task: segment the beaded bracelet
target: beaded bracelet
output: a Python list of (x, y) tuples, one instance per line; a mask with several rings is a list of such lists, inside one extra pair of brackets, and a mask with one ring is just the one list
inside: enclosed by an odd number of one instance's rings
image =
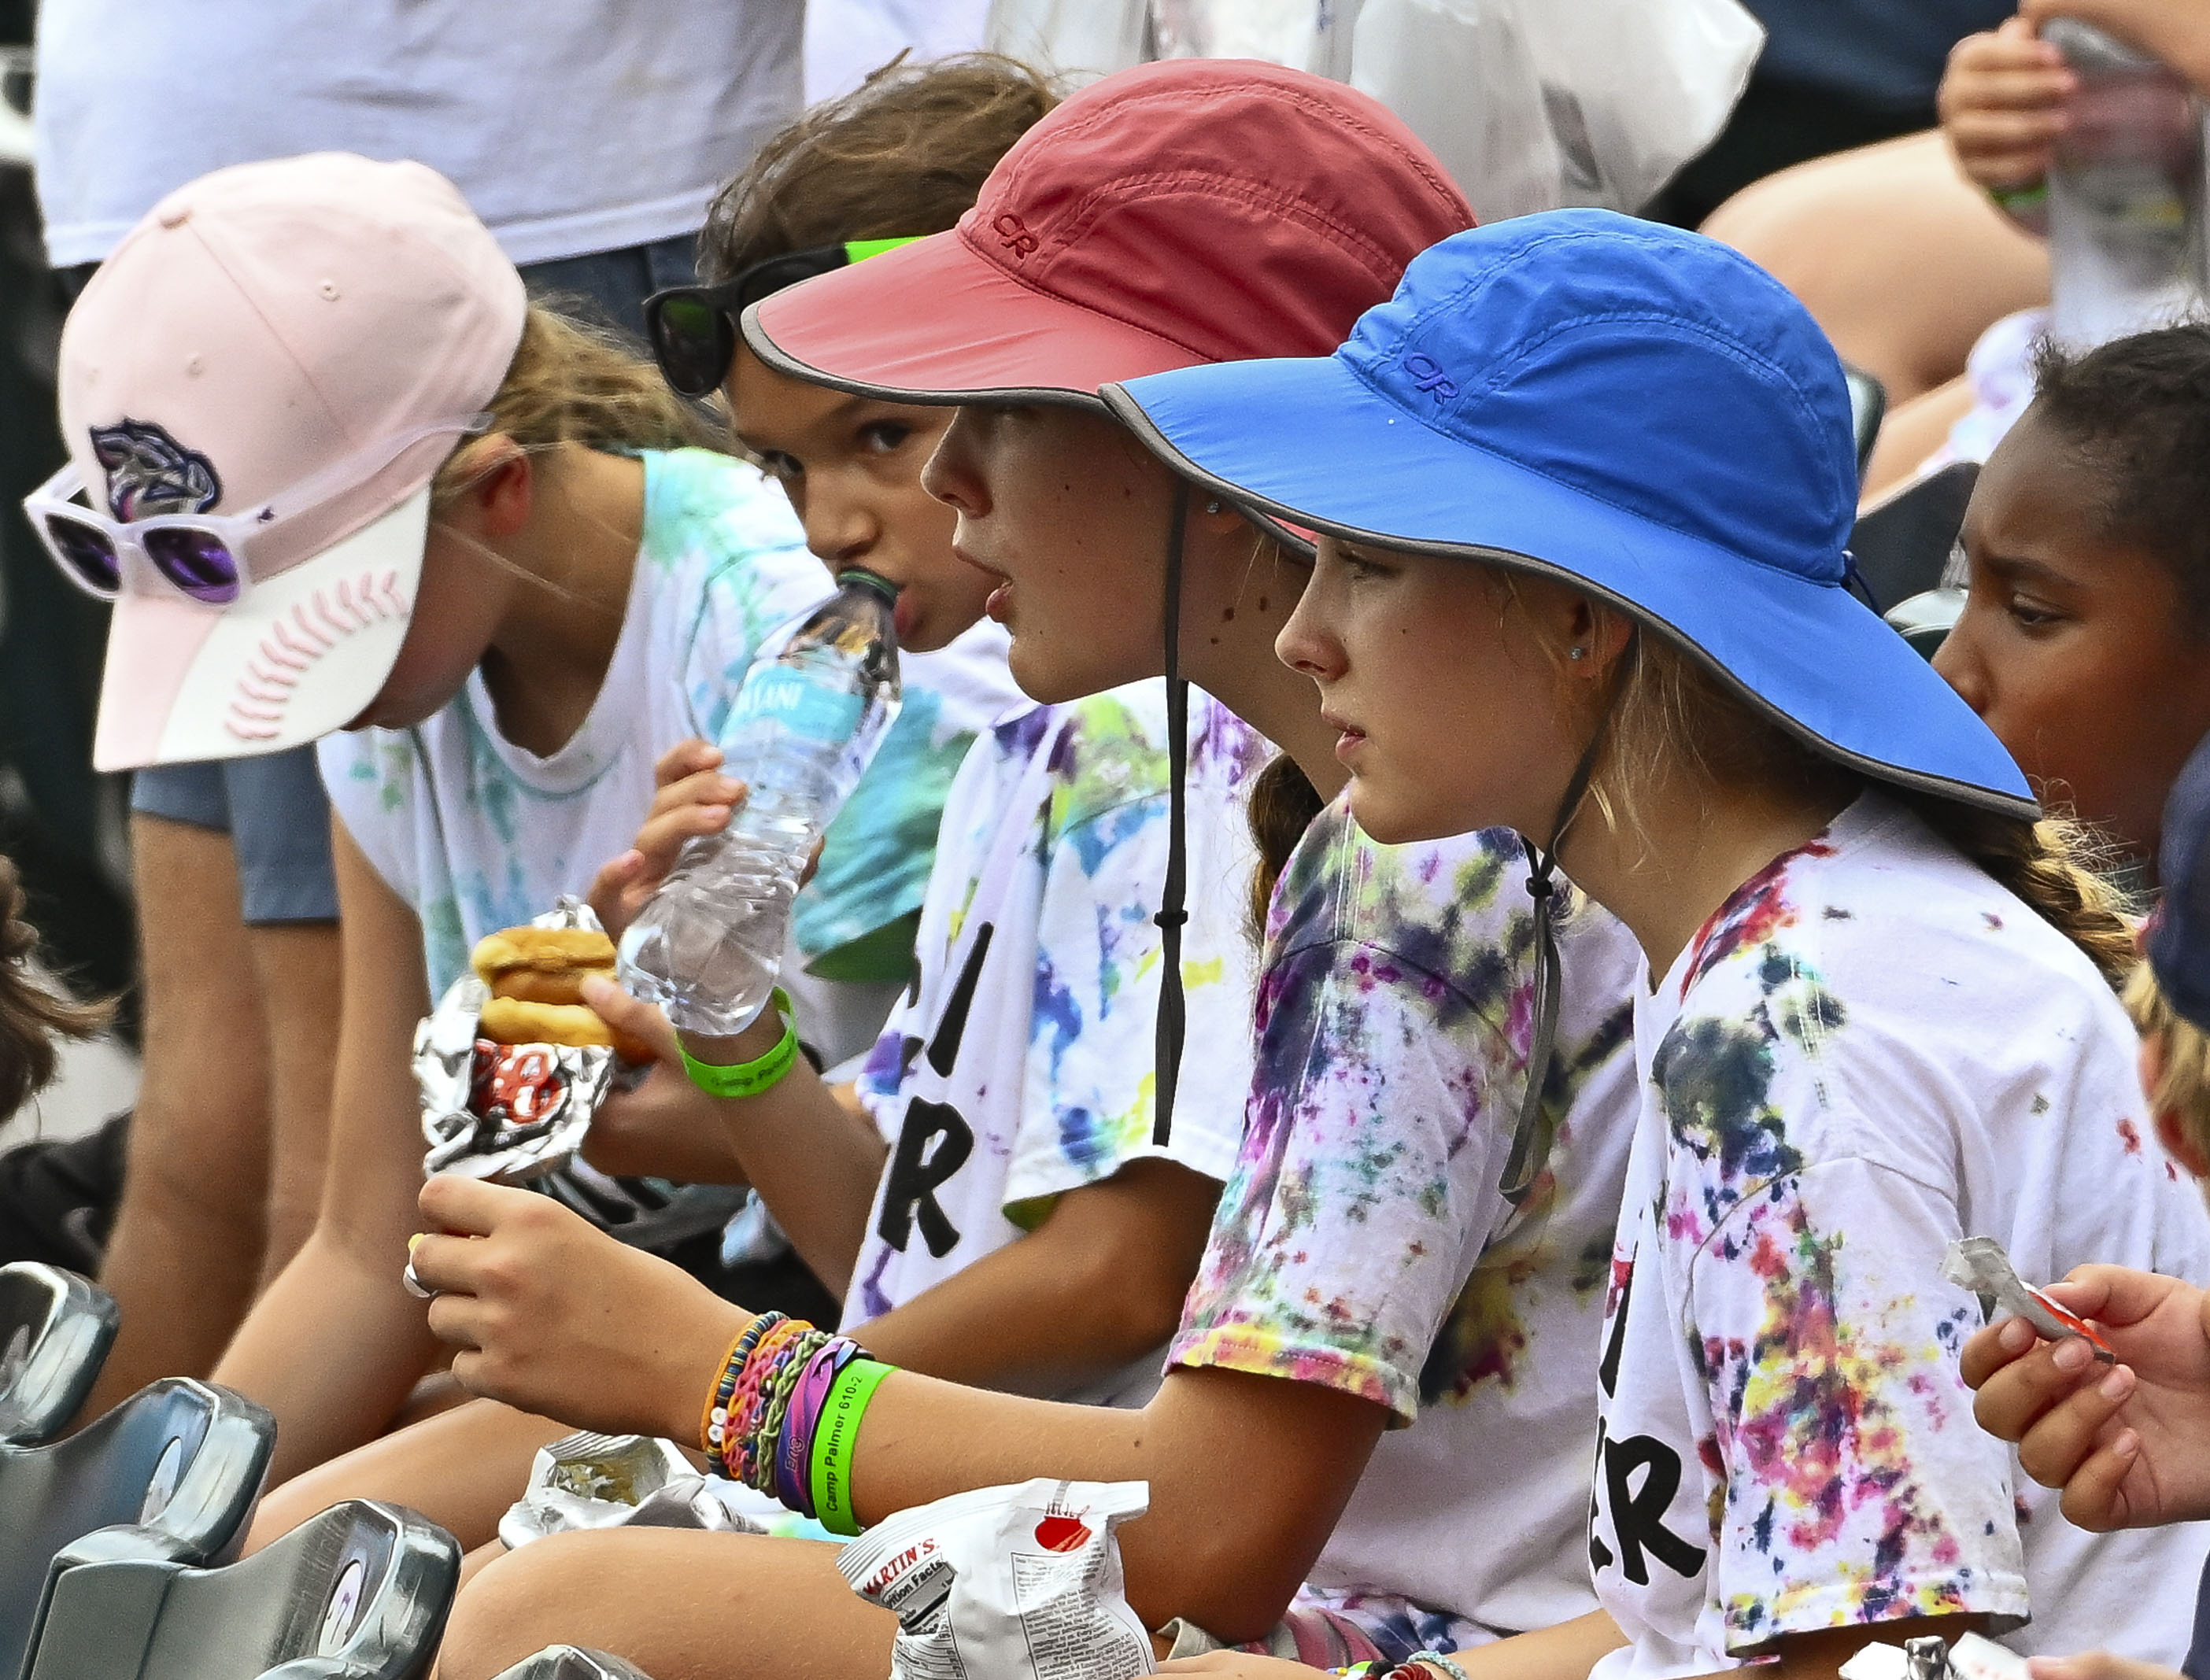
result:
[(703, 1417), (700, 1434), (701, 1449), (712, 1466), (726, 1476), (722, 1449), (728, 1430), (730, 1402), (752, 1353), (763, 1334), (787, 1319), (784, 1314), (771, 1312), (755, 1317), (733, 1343), (722, 1364)]
[(1432, 1677), (1439, 1675), (1445, 1680), (1469, 1680), (1465, 1671), (1448, 1653), (1432, 1651), (1421, 1651), (1410, 1657), (1403, 1666), (1417, 1673), (1423, 1669), (1429, 1672), (1426, 1675), (1418, 1677), (1418, 1680), (1432, 1680)]
[(743, 1482), (845, 1536), (860, 1532), (851, 1508), (849, 1460), (867, 1403), (891, 1368), (869, 1358), (854, 1341), (772, 1312), (755, 1319), (732, 1345), (709, 1400), (702, 1430), (702, 1446), (711, 1468), (725, 1478)]

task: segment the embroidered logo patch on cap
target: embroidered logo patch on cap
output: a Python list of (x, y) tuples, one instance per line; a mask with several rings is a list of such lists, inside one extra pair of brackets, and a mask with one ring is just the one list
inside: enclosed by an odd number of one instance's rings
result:
[(208, 457), (181, 444), (159, 425), (125, 418), (115, 425), (92, 427), (89, 433), (94, 452), (107, 476), (109, 509), (113, 518), (125, 521), (155, 516), (204, 512), (214, 506), (221, 496), (221, 483)]

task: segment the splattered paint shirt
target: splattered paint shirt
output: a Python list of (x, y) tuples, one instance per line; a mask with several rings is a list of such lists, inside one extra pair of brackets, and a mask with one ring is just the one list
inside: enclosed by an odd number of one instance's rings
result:
[[(480, 672), (444, 708), (415, 729), (332, 734), (318, 747), (323, 777), (338, 814), (371, 864), (420, 918), (432, 997), (459, 976), (478, 937), (546, 911), (559, 893), (584, 891), (601, 864), (629, 846), (651, 802), (655, 758), (692, 734), (715, 735), (763, 645), (830, 592), (827, 570), (808, 553), (783, 493), (749, 465), (701, 450), (646, 454), (643, 537), (620, 635), (599, 694), (578, 732), (553, 755), (540, 758), (504, 738)], [(809, 960), (911, 913), (920, 904), (936, 825), (953, 774), (974, 736), (1021, 697), (1005, 670), (1003, 634), (988, 626), (942, 653), (905, 659), (905, 707), (878, 758), (830, 832), (820, 872), (798, 900), (798, 956)]]
[(1496, 1191), (1523, 1093), (1534, 973), (1527, 864), (1517, 837), (1500, 832), (1394, 848), (1368, 840), (1339, 800), (1317, 819), (1289, 863), (1273, 900), (1260, 996), (1259, 1054), (1244, 1140), (1172, 1358), (1337, 1388), (1389, 1408), (1399, 1427), (1384, 1436), (1316, 1569), (1304, 1601), (1357, 1621), (1392, 1655), (1432, 1642), (1449, 1649), (1568, 1619), (1595, 1608), (1580, 1547), (1594, 1409), (1591, 1369), (1635, 1102), (1628, 1029), (1639, 950), (1615, 918), (1586, 904), (1561, 924), (1566, 980), (1549, 1099), (1560, 1128), (1548, 1173), (1518, 1215)]
[(1632, 1643), (1598, 1667), (1604, 1678), (1705, 1673), (1790, 1634), (1947, 1612), (1989, 1616), (2020, 1651), (2064, 1653), (2100, 1647), (2171, 1664), (2188, 1641), (2184, 1588), (2156, 1604), (2142, 1584), (2192, 1580), (2210, 1533), (2199, 1525), (2097, 1538), (2075, 1530), (1974, 1419), (1958, 1365), (1959, 1345), (1984, 1322), (1979, 1304), (1939, 1275), (1945, 1247), (1960, 1235), (1994, 1235), (2034, 1281), (2096, 1260), (2210, 1278), (2210, 1219), (2149, 1135), (2127, 1020), (2086, 958), (2039, 918), (1884, 795), (1866, 794), (1815, 841), (1779, 858), (1739, 888), (1637, 1007), (1636, 1057), (1645, 1083), (1598, 1375), (1603, 1418), (1590, 1540), (1598, 1593)]
[[(1033, 1228), (1057, 1195), (1106, 1180), (1130, 1161), (1162, 1153), (1213, 1179), (1225, 1179), (1234, 1158), (1249, 1079), (1253, 951), (1241, 915), (1256, 862), (1245, 810), (1249, 782), (1271, 755), (1263, 740), (1219, 704), (1193, 690), (1187, 804), (1188, 919), (1182, 949), (1187, 1031), (1168, 1145), (1153, 1145), (1155, 1034), (1162, 966), (1158, 912), (1170, 837), (1164, 683), (1149, 681), (1062, 706), (1030, 708), (976, 740), (950, 798), (921, 919), (915, 987), (892, 1015), (857, 1087), (891, 1149), (848, 1296), (844, 1323), (855, 1327), (915, 1297)], [(1139, 1404), (1157, 1386), (1162, 1361), (1156, 1352), (1073, 1397)]]

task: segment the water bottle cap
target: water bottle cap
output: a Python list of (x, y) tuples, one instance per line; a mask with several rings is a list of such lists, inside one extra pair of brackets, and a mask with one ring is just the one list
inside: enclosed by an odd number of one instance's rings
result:
[(856, 585), (866, 587), (877, 594), (887, 604), (894, 605), (900, 593), (899, 586), (866, 569), (854, 568), (838, 573), (836, 581), (840, 587), (848, 587)]

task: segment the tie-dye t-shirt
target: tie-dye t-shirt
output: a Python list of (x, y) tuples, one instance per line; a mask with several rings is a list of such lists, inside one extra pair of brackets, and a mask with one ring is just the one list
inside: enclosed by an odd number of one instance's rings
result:
[[(1103, 1181), (1132, 1160), (1162, 1154), (1211, 1178), (1225, 1179), (1234, 1159), (1251, 1071), (1250, 1024), (1255, 954), (1241, 918), (1256, 859), (1245, 812), (1248, 785), (1271, 754), (1265, 741), (1215, 701), (1192, 691), (1187, 805), (1188, 919), (1181, 953), (1187, 1028), (1168, 1145), (1155, 1146), (1155, 1032), (1162, 964), (1156, 916), (1166, 876), (1170, 824), (1164, 684), (1155, 680), (1010, 718), (975, 742), (948, 802), (921, 921), (915, 986), (891, 1018), (857, 1087), (891, 1149), (846, 1302), (845, 1326), (860, 1326), (1019, 1237), (1061, 1193)], [(1139, 1404), (1157, 1386), (1162, 1362), (1156, 1352), (1072, 1398)]]
[(1631, 1642), (1597, 1670), (1605, 1679), (1711, 1672), (1784, 1635), (1916, 1616), (1980, 1613), (2021, 1653), (2110, 1650), (2174, 1665), (2189, 1642), (2186, 1593), (2210, 1538), (2202, 1524), (2094, 1537), (2074, 1527), (1974, 1419), (1958, 1351), (1984, 1320), (1979, 1303), (1940, 1275), (1946, 1247), (1962, 1235), (1995, 1236), (2032, 1282), (2098, 1260), (2210, 1280), (2210, 1217), (2154, 1140), (2135, 1075), (2135, 1040), (2113, 995), (2078, 948), (1887, 796), (1868, 792), (1817, 839), (1744, 882), (1637, 1007), (1636, 1058), (1645, 1082), (1599, 1373), (1603, 1418), (1590, 1542), (1599, 1595)]
[[(630, 846), (654, 796), (653, 766), (663, 750), (693, 734), (713, 738), (764, 643), (830, 594), (828, 571), (811, 555), (782, 491), (748, 464), (701, 450), (646, 454), (643, 539), (621, 631), (600, 693), (578, 732), (553, 755), (540, 758), (503, 737), (480, 672), (437, 714), (411, 731), (369, 730), (327, 737), (319, 748), (323, 778), (339, 816), (371, 865), (420, 917), (432, 997), (463, 972), (476, 939), (548, 910), (558, 894), (585, 891), (601, 864)], [(984, 625), (941, 653), (904, 658), (904, 708), (879, 757), (830, 831), (819, 875), (799, 897), (797, 956), (809, 960), (917, 910), (944, 797), (972, 738), (1021, 697), (1005, 670), (1003, 632)]]
[(1496, 1189), (1522, 1102), (1535, 972), (1528, 866), (1518, 837), (1501, 830), (1415, 846), (1382, 846), (1365, 838), (1340, 800), (1318, 817), (1291, 858), (1273, 897), (1259, 1000), (1258, 1059), (1244, 1138), (1171, 1358), (1334, 1387), (1388, 1407), (1399, 1427), (1384, 1435), (1301, 1600), (1347, 1616), (1392, 1658), (1416, 1648), (1459, 1648), (1593, 1611), (1584, 1551), (1595, 1353), (1635, 1100), (1628, 1029), (1639, 949), (1615, 918), (1585, 902), (1560, 921), (1564, 983), (1548, 1099), (1558, 1131), (1548, 1168), (1517, 1213)]

